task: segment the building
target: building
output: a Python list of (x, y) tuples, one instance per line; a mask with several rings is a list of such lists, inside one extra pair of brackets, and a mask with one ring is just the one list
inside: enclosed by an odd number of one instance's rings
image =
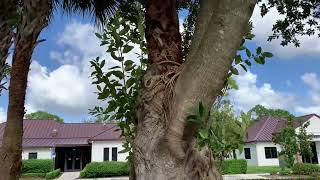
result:
[[(95, 161), (97, 162), (106, 161), (126, 161), (127, 153), (119, 153), (122, 149), (122, 140), (120, 137), (120, 131), (114, 131), (117, 129), (117, 125), (113, 123), (109, 123), (105, 124), (101, 123), (60, 123), (53, 120), (24, 120), (23, 148), (22, 159), (53, 159), (55, 163), (55, 168), (59, 168), (63, 171), (75, 171), (83, 169), (87, 163)], [(0, 126), (0, 142), (2, 140), (5, 124), (3, 122)]]
[[(280, 145), (273, 143), (272, 138), (274, 134), (279, 132), (286, 124), (286, 120), (279, 118), (267, 117), (259, 120), (249, 127), (245, 139), (245, 143), (244, 150), (242, 154), (237, 153), (237, 158), (247, 159), (248, 165), (257, 166), (275, 166), (279, 165), (278, 154), (281, 150)], [(310, 124), (307, 128), (307, 133), (313, 134), (312, 147), (313, 154), (312, 163), (318, 164), (320, 161), (320, 117), (315, 114), (312, 114), (298, 117), (293, 120), (293, 125), (297, 132), (299, 132), (299, 127), (305, 123), (310, 121)]]

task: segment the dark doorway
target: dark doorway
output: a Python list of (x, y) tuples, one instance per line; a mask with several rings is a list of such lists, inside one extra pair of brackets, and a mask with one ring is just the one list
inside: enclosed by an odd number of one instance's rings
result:
[(318, 160), (316, 147), (315, 142), (312, 142), (311, 145), (312, 152), (312, 156), (310, 157), (311, 156), (306, 156), (302, 155), (302, 159), (304, 163), (307, 163), (318, 164)]
[(63, 171), (79, 171), (83, 169), (86, 165), (87, 164), (91, 162), (91, 147), (89, 146), (82, 146), (80, 147), (56, 147), (55, 150), (56, 154), (55, 163), (55, 169), (60, 168), (62, 172)]

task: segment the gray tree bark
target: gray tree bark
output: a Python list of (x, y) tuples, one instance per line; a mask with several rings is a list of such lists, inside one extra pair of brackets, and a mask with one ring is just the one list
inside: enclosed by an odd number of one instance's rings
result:
[[(199, 152), (195, 147), (195, 142), (193, 137), (196, 127), (187, 127), (186, 120), (188, 110), (202, 102), (207, 108), (211, 106), (223, 87), (236, 52), (247, 30), (247, 26), (257, 0), (202, 0), (193, 42), (186, 62), (181, 63), (179, 52), (181, 42), (175, 38), (169, 37), (177, 34), (177, 19), (171, 23), (169, 19), (177, 16), (177, 11), (172, 9), (176, 7), (175, 1), (166, 0), (158, 3), (154, 0), (148, 0), (146, 10), (146, 24), (151, 23), (151, 28), (147, 28), (146, 33), (151, 36), (146, 35), (149, 51), (149, 65), (143, 79), (143, 83), (138, 110), (138, 128), (133, 150), (136, 179), (143, 180), (171, 180), (223, 179), (212, 161), (210, 151), (206, 150)], [(157, 53), (152, 49), (158, 49)]]

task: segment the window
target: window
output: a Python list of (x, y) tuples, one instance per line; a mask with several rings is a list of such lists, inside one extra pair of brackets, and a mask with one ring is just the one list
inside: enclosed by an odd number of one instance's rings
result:
[(37, 159), (37, 152), (30, 152), (28, 155), (28, 159)]
[(109, 148), (104, 148), (104, 161), (109, 161)]
[(251, 153), (250, 148), (244, 148), (245, 158), (246, 159), (251, 159)]
[(265, 158), (268, 159), (277, 158), (278, 156), (276, 147), (266, 147), (264, 148), (265, 150)]
[(117, 148), (115, 147), (113, 148), (112, 149), (112, 161), (117, 161), (117, 153), (118, 155)]

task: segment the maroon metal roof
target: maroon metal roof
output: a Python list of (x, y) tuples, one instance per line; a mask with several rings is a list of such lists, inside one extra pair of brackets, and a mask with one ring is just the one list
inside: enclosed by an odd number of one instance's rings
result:
[[(258, 120), (252, 125), (247, 129), (247, 133), (246, 135), (245, 142), (268, 142), (272, 141), (273, 134), (277, 133), (278, 132), (285, 126), (286, 122), (286, 120), (281, 118), (273, 117), (268, 117)], [(298, 117), (293, 120), (293, 127), (297, 128), (298, 127), (311, 118), (311, 117), (316, 116), (320, 118), (318, 115), (314, 114), (311, 114), (299, 117)]]
[[(117, 129), (117, 125), (114, 123), (60, 123), (53, 120), (24, 120), (23, 147), (45, 147), (66, 146), (89, 145), (89, 141), (94, 140), (121, 140), (120, 135), (120, 131), (114, 131)], [(2, 140), (5, 124), (5, 123), (0, 123), (0, 143)]]

